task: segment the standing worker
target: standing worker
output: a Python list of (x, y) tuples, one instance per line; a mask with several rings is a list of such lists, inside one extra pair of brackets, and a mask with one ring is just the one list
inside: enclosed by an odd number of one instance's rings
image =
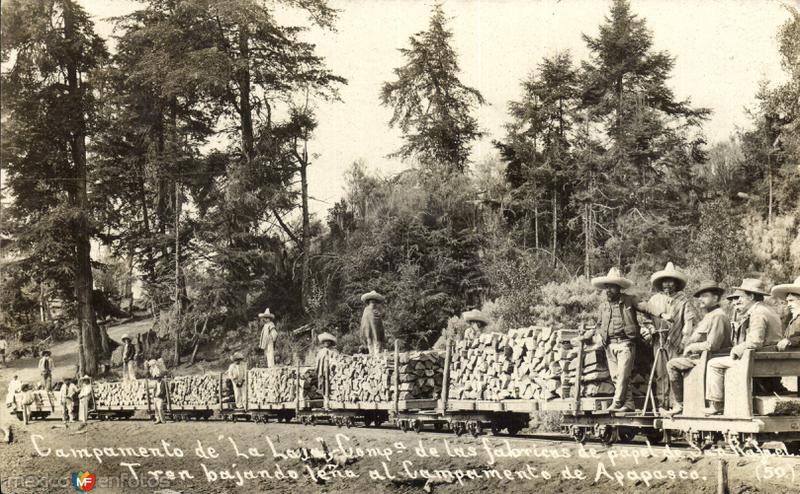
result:
[(328, 393), (327, 370), (330, 364), (331, 356), (339, 352), (335, 348), (337, 341), (335, 336), (327, 332), (323, 332), (318, 336), (318, 340), (321, 346), (318, 350), (315, 357), (315, 363), (319, 389), (321, 389), (326, 397)]
[(705, 411), (707, 415), (723, 414), (725, 397), (724, 380), (726, 370), (732, 366), (736, 360), (741, 358), (745, 350), (756, 350), (776, 344), (783, 337), (780, 319), (776, 313), (762, 302), (768, 294), (764, 289), (762, 281), (758, 279), (750, 279), (746, 278), (727, 299), (732, 300), (737, 313), (743, 315), (735, 323), (731, 339), (734, 346), (728, 356), (718, 357), (709, 360), (706, 376), (706, 400), (710, 403)]
[[(651, 314), (663, 320), (655, 320), (656, 328), (664, 333), (651, 335), (655, 362), (655, 395), (657, 406), (666, 409), (669, 402), (670, 392), (670, 382), (667, 367), (667, 361), (681, 356), (684, 344), (692, 334), (699, 318), (691, 301), (683, 291), (687, 282), (687, 276), (681, 271), (675, 268), (672, 262), (668, 262), (664, 270), (658, 271), (651, 276), (651, 284), (657, 292), (648, 300), (647, 305)], [(660, 358), (657, 353), (665, 351), (667, 353)]]
[(227, 371), (227, 378), (231, 381), (234, 390), (235, 404), (237, 409), (243, 409), (245, 401), (245, 391), (244, 387), (247, 370), (243, 355), (239, 352), (235, 352), (232, 358), (233, 361), (230, 365)]
[(84, 375), (80, 380), (79, 403), (79, 420), (84, 424), (88, 422), (88, 415), (90, 406), (90, 402), (93, 393), (92, 390), (91, 379), (88, 375)]
[(795, 279), (794, 283), (778, 285), (772, 288), (771, 293), (773, 297), (780, 299), (785, 299), (789, 308), (791, 314), (791, 318), (783, 334), (783, 338), (777, 342), (776, 347), (778, 351), (796, 351), (800, 344), (800, 277)]
[(261, 331), (259, 346), (264, 352), (266, 360), (266, 364), (268, 368), (275, 367), (275, 357), (274, 352), (275, 348), (275, 344), (278, 334), (276, 326), (274, 322), (275, 315), (271, 313), (269, 307), (262, 313), (258, 314), (259, 320), (265, 321)]
[(41, 383), (44, 390), (48, 392), (52, 390), (52, 373), (54, 369), (53, 361), (51, 357), (51, 350), (44, 350), (39, 362), (38, 367), (42, 377)]
[(361, 296), (361, 301), (367, 304), (362, 314), (360, 329), (363, 342), (367, 348), (370, 355), (376, 355), (382, 352), (385, 344), (385, 334), (383, 324), (383, 319), (385, 315), (385, 297), (379, 293), (373, 290)]
[(464, 332), (463, 338), (469, 340), (474, 339), (481, 335), (483, 331), (489, 324), (489, 319), (479, 310), (475, 309), (462, 313), (462, 317), (468, 325)]
[(581, 339), (591, 337), (604, 347), (610, 374), (614, 383), (615, 391), (613, 402), (606, 410), (612, 412), (629, 412), (635, 409), (630, 382), (636, 356), (636, 345), (641, 336), (637, 312), (650, 314), (647, 304), (640, 302), (637, 297), (621, 292), (634, 284), (622, 276), (617, 268), (611, 268), (606, 276), (596, 277), (590, 281), (594, 287), (605, 291), (607, 300), (600, 305), (599, 312), (600, 324), (593, 330), (587, 331)]
[(668, 410), (661, 410), (662, 414), (672, 416), (682, 412), (684, 399), (683, 388), (684, 375), (697, 365), (698, 356), (704, 352), (714, 353), (730, 346), (730, 320), (726, 312), (720, 305), (724, 291), (715, 281), (705, 281), (692, 295), (699, 300), (702, 307), (706, 310), (706, 314), (685, 342), (683, 355), (672, 359), (667, 362), (667, 370), (670, 381), (672, 408)]
[(136, 380), (136, 373), (135, 371), (136, 363), (135, 359), (136, 355), (136, 348), (128, 334), (124, 334), (122, 337), (123, 344), (122, 353), (123, 369), (122, 376), (123, 380)]
[(2, 366), (5, 367), (6, 365), (6, 354), (8, 346), (7, 340), (6, 339), (4, 335), (0, 335), (0, 359), (2, 362)]
[(167, 390), (163, 374), (159, 371), (155, 373), (156, 385), (154, 393), (154, 402), (155, 420), (154, 425), (165, 423), (164, 407), (165, 403)]
[(78, 389), (72, 381), (72, 378), (65, 378), (60, 391), (60, 396), (62, 408), (62, 420), (67, 426), (69, 422), (76, 422), (75, 401), (78, 396)]
[(12, 379), (9, 383), (6, 398), (6, 405), (9, 409), (13, 406), (16, 394), (22, 392), (23, 385), (19, 380), (17, 374), (14, 374)]

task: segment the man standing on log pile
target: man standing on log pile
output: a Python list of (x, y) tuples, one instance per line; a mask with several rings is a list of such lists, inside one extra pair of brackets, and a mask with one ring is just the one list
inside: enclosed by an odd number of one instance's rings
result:
[(777, 351), (797, 351), (800, 346), (800, 276), (793, 283), (789, 284), (776, 285), (771, 291), (772, 296), (779, 299), (785, 299), (789, 308), (791, 314), (791, 318), (784, 332), (783, 337), (776, 345)]
[(721, 308), (720, 304), (724, 290), (713, 281), (705, 281), (692, 295), (700, 301), (700, 306), (706, 310), (706, 314), (685, 342), (682, 356), (670, 359), (667, 363), (667, 370), (670, 382), (672, 408), (668, 410), (661, 409), (662, 414), (672, 416), (681, 413), (683, 409), (683, 377), (696, 365), (698, 356), (705, 351), (713, 353), (730, 346), (730, 320), (725, 310)]
[(385, 334), (383, 326), (383, 320), (385, 313), (385, 297), (374, 290), (361, 295), (361, 301), (367, 304), (362, 314), (360, 328), (362, 339), (368, 350), (370, 355), (376, 355), (382, 352), (385, 342)]
[(123, 346), (122, 351), (122, 360), (123, 364), (122, 375), (123, 380), (136, 380), (136, 373), (135, 369), (136, 365), (136, 348), (128, 334), (124, 334), (122, 337)]
[(39, 362), (38, 367), (42, 377), (41, 383), (45, 391), (50, 392), (52, 388), (52, 375), (54, 368), (54, 366), (50, 350), (44, 350)]
[(474, 339), (480, 336), (489, 323), (489, 320), (480, 310), (475, 309), (467, 311), (462, 314), (462, 317), (468, 325), (464, 332), (464, 339)]
[[(669, 402), (670, 390), (670, 382), (667, 370), (667, 362), (681, 355), (684, 344), (693, 333), (696, 322), (699, 318), (690, 300), (683, 291), (687, 282), (687, 276), (682, 272), (674, 267), (673, 262), (668, 262), (664, 270), (658, 271), (651, 276), (651, 283), (657, 292), (647, 302), (650, 314), (662, 318), (654, 320), (656, 331), (663, 332), (650, 335), (644, 334), (645, 340), (649, 340), (653, 347), (653, 355), (656, 367), (654, 396), (659, 407), (666, 409)], [(659, 359), (658, 354), (663, 349), (667, 352)]]
[(606, 291), (607, 302), (601, 304), (599, 311), (600, 324), (594, 329), (588, 331), (580, 338), (584, 339), (591, 338), (604, 347), (609, 369), (615, 388), (613, 404), (606, 410), (612, 412), (627, 412), (635, 410), (635, 406), (629, 384), (636, 357), (636, 347), (641, 335), (637, 312), (652, 315), (647, 304), (639, 301), (637, 297), (621, 292), (633, 285), (631, 281), (622, 277), (617, 268), (611, 268), (606, 276), (592, 278), (591, 283), (594, 287)]
[(706, 400), (710, 403), (705, 411), (707, 415), (723, 414), (725, 397), (724, 380), (726, 370), (732, 366), (735, 361), (741, 358), (746, 349), (757, 350), (767, 346), (774, 345), (782, 339), (783, 335), (779, 316), (762, 301), (768, 294), (764, 289), (762, 281), (758, 279), (745, 278), (740, 286), (727, 298), (733, 301), (735, 313), (742, 315), (734, 320), (731, 338), (733, 345), (729, 356), (717, 357), (709, 360), (706, 376)]
[(245, 401), (244, 396), (245, 391), (244, 387), (247, 370), (244, 363), (244, 356), (239, 352), (235, 352), (232, 358), (233, 361), (230, 365), (227, 371), (227, 378), (231, 381), (234, 391), (235, 405), (237, 409), (243, 409)]
[(271, 313), (269, 307), (262, 313), (258, 314), (259, 320), (265, 321), (261, 331), (259, 346), (264, 352), (266, 361), (267, 368), (275, 367), (275, 362), (274, 347), (278, 334), (274, 321), (275, 315)]

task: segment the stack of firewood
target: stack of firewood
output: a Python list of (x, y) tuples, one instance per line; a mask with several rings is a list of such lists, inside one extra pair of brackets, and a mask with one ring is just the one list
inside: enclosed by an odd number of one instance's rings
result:
[[(291, 402), (296, 401), (298, 384), (297, 379), (298, 371), (296, 367), (285, 367), (259, 368), (250, 369), (248, 373), (248, 398), (251, 404), (269, 404)], [(313, 368), (303, 367), (300, 372), (301, 399), (316, 399), (320, 397), (317, 385), (317, 377)]]
[(151, 397), (154, 390), (155, 382), (142, 379), (117, 382), (95, 382), (93, 390), (97, 406), (127, 406), (146, 407), (148, 404), (148, 393), (147, 388), (149, 383)]
[[(378, 355), (356, 355), (350, 356), (338, 354), (331, 358), (329, 400), (341, 402), (387, 402), (394, 399), (394, 355), (389, 352)], [(441, 391), (444, 357), (440, 352), (434, 351), (402, 353), (398, 355), (399, 364), (398, 371), (398, 400), (404, 400), (437, 398)]]
[[(578, 330), (554, 330), (549, 327), (532, 327), (509, 330), (508, 334), (486, 333), (474, 339), (458, 341), (455, 345), (452, 358), (449, 396), (454, 399), (483, 400), (521, 399), (530, 400), (545, 400), (574, 397), (578, 360), (578, 347), (571, 341), (582, 333)], [(603, 348), (589, 340), (584, 346), (583, 369), (581, 375), (581, 397), (613, 396), (614, 390)], [(632, 379), (635, 394), (643, 393), (644, 378), (637, 372)]]
[(398, 369), (399, 381), (399, 400), (437, 398), (441, 395), (442, 378), (444, 363), (444, 355), (437, 351), (425, 351), (423, 352), (412, 352), (399, 354), (399, 365)]
[(169, 385), (169, 394), (172, 405), (188, 405), (201, 406), (218, 404), (220, 400), (220, 374), (212, 373), (201, 375), (191, 375), (176, 377), (170, 380)]

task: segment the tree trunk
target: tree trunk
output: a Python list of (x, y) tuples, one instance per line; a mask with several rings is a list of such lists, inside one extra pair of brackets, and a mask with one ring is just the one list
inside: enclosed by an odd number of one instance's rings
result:
[(534, 215), (535, 237), (535, 244), (537, 251), (540, 247), (539, 230), (539, 223), (538, 204), (538, 200), (534, 205)]
[(301, 184), (302, 206), (302, 242), (303, 254), (302, 265), (302, 306), (304, 311), (308, 312), (310, 265), (310, 217), (308, 203), (308, 190), (307, 169), (308, 165), (307, 139), (304, 143), (302, 159), (300, 166)]
[(68, 92), (77, 110), (72, 115), (75, 120), (71, 140), (71, 153), (75, 168), (75, 184), (73, 190), (73, 199), (78, 211), (78, 217), (75, 229), (76, 252), (75, 293), (78, 306), (77, 316), (80, 335), (79, 341), (80, 351), (79, 373), (96, 376), (101, 342), (92, 300), (93, 278), (91, 267), (89, 226), (87, 217), (89, 209), (87, 191), (87, 175), (85, 137), (85, 124), (82, 111), (83, 99), (78, 82), (79, 44), (74, 38), (75, 34), (72, 0), (64, 0), (64, 28), (70, 51), (67, 64)]
[(239, 31), (239, 46), (240, 54), (245, 66), (240, 72), (238, 80), (239, 90), (242, 142), (242, 150), (248, 162), (252, 159), (254, 152), (254, 131), (252, 117), (252, 108), (250, 98), (250, 91), (249, 50), (249, 32), (247, 26), (243, 24)]
[(552, 222), (552, 242), (553, 262), (555, 267), (557, 252), (556, 254), (557, 244), (557, 226), (558, 222), (557, 209), (557, 191), (554, 188), (552, 198), (552, 209), (553, 213)]
[(175, 325), (175, 365), (180, 364), (180, 352), (179, 348), (180, 340), (182, 299), (181, 294), (181, 284), (180, 282), (181, 270), (180, 255), (181, 257), (180, 240), (180, 224), (181, 202), (181, 192), (179, 183), (176, 179), (175, 186)]

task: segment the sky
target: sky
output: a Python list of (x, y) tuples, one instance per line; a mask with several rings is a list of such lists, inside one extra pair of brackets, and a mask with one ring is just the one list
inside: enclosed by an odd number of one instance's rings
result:
[[(329, 68), (350, 81), (341, 91), (341, 102), (317, 103), (318, 128), (308, 150), (318, 155), (308, 174), (312, 211), (322, 216), (344, 193), (344, 174), (352, 162), (362, 159), (373, 172), (389, 175), (405, 169), (408, 165), (386, 156), (401, 146), (400, 132), (387, 126), (392, 111), (380, 105), (379, 96), (382, 82), (393, 79), (393, 69), (405, 63), (398, 49), (407, 46), (409, 36), (427, 27), (432, 0), (331, 0), (331, 5), (340, 10), (335, 33), (313, 29), (304, 38), (317, 45), (319, 54), (325, 57)], [(777, 28), (790, 17), (779, 0), (631, 0), (633, 10), (645, 19), (654, 36), (654, 49), (668, 51), (677, 59), (670, 84), (679, 99), (690, 98), (694, 105), (712, 108), (713, 115), (703, 128), (710, 142), (726, 140), (736, 128), (749, 125), (745, 107), (752, 106), (759, 81), (783, 81), (776, 38)], [(481, 91), (488, 104), (478, 109), (478, 121), (486, 136), (474, 146), (472, 158), (475, 163), (496, 155), (490, 141), (502, 138), (508, 101), (519, 98), (521, 82), (544, 57), (568, 49), (577, 61), (589, 55), (580, 35), (595, 35), (611, 3), (601, 0), (448, 0), (444, 3), (460, 64), (462, 82)], [(97, 32), (106, 37), (113, 31), (109, 17), (128, 13), (142, 4), (128, 0), (78, 0), (95, 19)]]

